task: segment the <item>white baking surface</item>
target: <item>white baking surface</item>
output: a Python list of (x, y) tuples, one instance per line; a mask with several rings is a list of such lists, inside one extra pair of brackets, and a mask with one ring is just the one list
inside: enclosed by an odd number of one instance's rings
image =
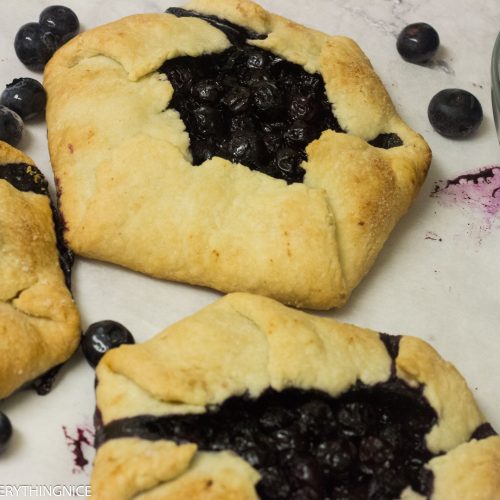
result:
[[(355, 291), (347, 307), (326, 314), (335, 318), (386, 332), (411, 334), (427, 340), (466, 377), (481, 407), (496, 428), (500, 430), (500, 292), (500, 215), (490, 217), (488, 226), (481, 210), (458, 204), (445, 205), (430, 195), (436, 181), (454, 178), (464, 172), (500, 163), (500, 149), (496, 139), (490, 101), (489, 58), (500, 23), (498, 0), (483, 0), (481, 4), (465, 0), (310, 0), (261, 0), (262, 6), (327, 33), (348, 35), (356, 39), (368, 56), (387, 87), (402, 117), (425, 137), (433, 150), (434, 158), (428, 178), (414, 206), (397, 227), (368, 276)], [(78, 428), (90, 428), (94, 409), (93, 372), (79, 352), (65, 367), (52, 393), (42, 398), (31, 392), (21, 392), (0, 403), (0, 410), (8, 414), (16, 430), (8, 452), (0, 457), (0, 485), (66, 485), (89, 484), (90, 464), (81, 469), (74, 466), (72, 453), (63, 432), (63, 425), (74, 438)], [(183, 317), (214, 301), (220, 294), (205, 289), (159, 281), (110, 265), (78, 259), (73, 274), (75, 298), (81, 311), (83, 327), (101, 319), (113, 319), (124, 323), (141, 342)], [(433, 131), (427, 119), (427, 104), (437, 91), (451, 87), (464, 88), (474, 93), (483, 105), (484, 120), (480, 130), (470, 139), (458, 141), (443, 138)], [(24, 23), (37, 20), (40, 11), (52, 2), (45, 0), (1, 0), (0, 35), (0, 89), (15, 77), (30, 76), (41, 80), (42, 74), (30, 72), (17, 59), (13, 46), (16, 31)], [(169, 6), (182, 4), (174, 1), (62, 0), (78, 14), (83, 30), (132, 13), (161, 12)], [(440, 34), (442, 44), (432, 68), (404, 63), (395, 49), (396, 36), (405, 24), (424, 20), (433, 25)], [(27, 124), (20, 148), (34, 158), (40, 168), (51, 178), (44, 121)], [(90, 462), (93, 455), (90, 446), (83, 446), (85, 456)]]

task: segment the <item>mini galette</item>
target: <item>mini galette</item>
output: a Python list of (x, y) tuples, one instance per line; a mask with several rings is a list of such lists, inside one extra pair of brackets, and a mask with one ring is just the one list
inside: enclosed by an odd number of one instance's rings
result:
[(98, 448), (91, 480), (93, 498), (109, 500), (200, 499), (374, 500), (415, 499), (451, 500), (498, 499), (500, 488), (500, 439), (481, 414), (464, 380), (452, 365), (444, 361), (427, 343), (412, 337), (381, 334), (288, 308), (271, 299), (247, 294), (231, 294), (170, 327), (143, 344), (122, 346), (106, 353), (97, 368), (96, 405), (96, 443)]
[(28, 382), (40, 393), (46, 393), (50, 388), (56, 367), (68, 359), (78, 347), (80, 338), (79, 315), (69, 290), (71, 259), (55, 229), (56, 216), (49, 197), (47, 183), (43, 175), (30, 158), (4, 142), (0, 142), (0, 398), (1, 400)]
[(111, 262), (161, 278), (212, 287), (225, 292), (244, 291), (266, 295), (295, 306), (324, 309), (343, 305), (372, 264), (394, 226), (409, 207), (423, 181), (432, 156), (426, 142), (400, 119), (387, 93), (365, 55), (352, 40), (315, 31), (270, 13), (249, 0), (194, 0), (185, 9), (173, 8), (162, 14), (135, 15), (83, 33), (60, 49), (46, 67), (44, 84), (48, 93), (47, 119), (51, 160), (58, 184), (60, 208), (65, 218), (65, 237), (71, 248), (80, 255)]

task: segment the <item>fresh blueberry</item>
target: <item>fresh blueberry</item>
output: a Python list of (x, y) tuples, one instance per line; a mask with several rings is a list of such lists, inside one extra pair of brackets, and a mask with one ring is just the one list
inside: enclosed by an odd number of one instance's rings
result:
[(46, 93), (42, 84), (36, 80), (31, 78), (17, 78), (7, 85), (0, 98), (0, 103), (14, 111), (24, 120), (28, 120), (40, 114), (44, 113), (47, 99)]
[(4, 413), (0, 412), (0, 455), (5, 451), (10, 440), (12, 435), (12, 426), (10, 421), (8, 417)]
[(478, 129), (482, 121), (483, 115), (481, 104), (475, 96), (466, 90), (452, 88), (443, 90), (437, 93), (431, 100), (428, 107), (428, 117), (431, 124), (438, 133), (446, 137), (453, 138), (460, 138), (468, 136)]
[(134, 344), (135, 342), (131, 333), (120, 323), (110, 320), (105, 320), (91, 324), (86, 331), (82, 340), (82, 350), (89, 364), (95, 368), (100, 360), (106, 352), (123, 344)]
[(31, 22), (22, 26), (17, 33), (15, 38), (14, 47), (17, 55), (21, 62), (34, 71), (39, 71), (43, 69), (48, 61), (59, 47), (60, 41), (57, 36), (38, 23)]
[(58, 5), (54, 5), (46, 8), (42, 11), (39, 18), (39, 22), (41, 26), (58, 37), (61, 44), (66, 42), (78, 34), (79, 30), (79, 21), (77, 15), (72, 10), (67, 7)]
[(397, 39), (397, 50), (404, 60), (414, 63), (422, 63), (431, 59), (437, 51), (440, 42), (438, 33), (433, 27), (426, 23), (421, 22), (408, 25), (402, 30)]
[(0, 140), (4, 141), (13, 146), (16, 146), (20, 141), (22, 137), (24, 126), (22, 119), (19, 115), (10, 109), (0, 104)]

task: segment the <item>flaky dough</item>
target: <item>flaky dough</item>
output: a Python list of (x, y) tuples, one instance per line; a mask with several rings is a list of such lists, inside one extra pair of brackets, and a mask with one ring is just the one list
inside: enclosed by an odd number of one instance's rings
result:
[[(47, 120), (51, 160), (60, 190), (60, 206), (66, 222), (66, 238), (73, 250), (85, 256), (108, 261), (161, 278), (209, 286), (225, 292), (244, 291), (266, 295), (296, 306), (325, 309), (344, 304), (357, 284), (368, 271), (396, 222), (407, 210), (424, 179), (432, 155), (423, 139), (402, 122), (368, 59), (351, 39), (320, 33), (270, 13), (249, 0), (199, 0), (190, 3), (187, 8), (219, 16), (268, 36), (251, 42), (323, 76), (327, 93), (339, 123), (348, 134), (326, 131), (308, 146), (304, 183), (289, 185), (282, 181), (214, 156), (197, 168), (192, 168), (188, 135), (177, 111), (167, 108), (174, 90), (165, 76), (157, 71), (165, 60), (183, 55), (194, 56), (222, 51), (231, 45), (224, 33), (198, 18), (178, 18), (169, 14), (135, 15), (85, 32), (61, 48), (46, 67), (44, 84), (48, 92)], [(384, 151), (365, 142), (383, 133), (397, 133), (405, 145)]]

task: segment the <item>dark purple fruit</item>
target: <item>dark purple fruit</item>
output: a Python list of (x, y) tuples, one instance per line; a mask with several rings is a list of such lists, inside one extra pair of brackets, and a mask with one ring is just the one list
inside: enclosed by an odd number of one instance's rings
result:
[(0, 103), (18, 114), (24, 120), (28, 120), (40, 114), (44, 113), (47, 99), (46, 93), (42, 84), (36, 80), (31, 78), (17, 78), (7, 85), (0, 98)]
[(247, 110), (250, 104), (250, 99), (251, 95), (248, 89), (244, 87), (240, 86), (235, 86), (230, 89), (228, 93), (223, 97), (222, 102), (228, 109), (232, 113), (236, 114), (241, 113)]
[(60, 41), (59, 37), (38, 23), (32, 22), (24, 25), (20, 28), (15, 37), (14, 46), (16, 53), (21, 62), (34, 71), (41, 71), (60, 45)]
[(453, 138), (460, 138), (468, 136), (478, 129), (482, 121), (483, 113), (481, 105), (477, 98), (473, 94), (461, 89), (446, 89), (437, 93), (431, 100), (428, 107), (428, 117), (431, 124), (438, 133), (446, 137)]
[(89, 364), (95, 368), (100, 360), (106, 352), (123, 344), (134, 344), (135, 341), (131, 333), (120, 323), (110, 320), (105, 320), (91, 324), (86, 331), (82, 340), (82, 350)]
[(5, 451), (10, 440), (12, 435), (12, 426), (10, 421), (8, 417), (4, 413), (0, 412), (0, 455)]
[(414, 63), (422, 63), (431, 59), (437, 51), (440, 42), (438, 33), (433, 27), (426, 23), (421, 22), (408, 25), (402, 30), (397, 39), (397, 50), (404, 60)]
[(264, 147), (256, 134), (251, 132), (237, 131), (232, 137), (228, 143), (228, 152), (232, 161), (236, 163), (241, 163), (247, 166), (252, 166), (260, 163), (262, 160), (264, 152)]
[(72, 10), (67, 7), (58, 5), (54, 5), (46, 8), (41, 12), (39, 22), (43, 29), (52, 33), (58, 37), (61, 45), (68, 41), (79, 33), (79, 21), (77, 15)]
[(10, 109), (0, 104), (0, 140), (4, 141), (13, 146), (16, 146), (20, 141), (22, 137), (24, 126), (22, 119), (19, 115)]
[(216, 82), (212, 80), (202, 80), (193, 86), (192, 91), (193, 97), (199, 101), (209, 103), (214, 103), (218, 98), (221, 91), (221, 86)]

